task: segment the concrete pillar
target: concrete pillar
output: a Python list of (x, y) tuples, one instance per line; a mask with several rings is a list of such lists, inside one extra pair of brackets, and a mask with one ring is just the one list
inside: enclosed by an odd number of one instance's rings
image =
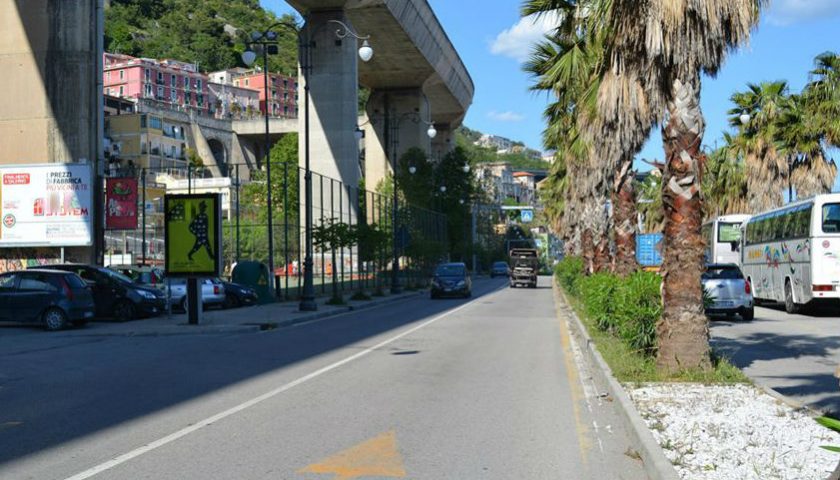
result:
[(431, 157), (434, 159), (440, 159), (455, 148), (456, 144), (454, 136), (454, 131), (449, 124), (436, 124), (437, 135), (431, 142)]
[[(309, 73), (309, 113), (310, 167), (312, 171), (341, 181), (348, 185), (357, 186), (360, 178), (360, 171), (355, 130), (358, 119), (358, 48), (356, 40), (350, 36), (340, 40), (336, 35), (337, 25), (328, 20), (337, 20), (349, 25), (350, 23), (342, 10), (312, 12), (307, 17), (303, 37), (311, 39), (309, 58), (311, 65)], [(301, 105), (299, 119), (301, 132), (305, 132), (305, 114)], [(301, 167), (304, 162), (304, 149), (305, 135), (300, 135)], [(301, 77), (301, 85), (305, 85), (306, 79)]]
[(427, 122), (430, 118), (427, 103), (420, 89), (402, 89), (400, 90), (383, 90), (372, 92), (366, 110), (369, 122), (365, 127), (365, 175), (367, 188), (372, 189), (387, 175), (391, 173), (394, 151), (398, 160), (409, 149), (415, 147), (424, 150), (431, 159), (432, 145), (427, 133), (429, 126)]

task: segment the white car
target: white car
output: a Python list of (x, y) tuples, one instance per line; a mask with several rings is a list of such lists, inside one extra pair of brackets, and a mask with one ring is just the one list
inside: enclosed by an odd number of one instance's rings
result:
[[(199, 279), (201, 285), (202, 293), (202, 303), (204, 308), (213, 307), (223, 307), (225, 300), (225, 290), (223, 284), (216, 280), (208, 278)], [(165, 280), (165, 288), (170, 288), (170, 298), (169, 303), (172, 308), (178, 308), (186, 311), (187, 301), (187, 292), (186, 279), (182, 278), (169, 278)]]
[(745, 320), (754, 320), (754, 301), (750, 284), (745, 278), (739, 267), (733, 264), (709, 264), (702, 276), (702, 283), (705, 290), (713, 302), (705, 308), (707, 315), (722, 314), (729, 316), (738, 314)]

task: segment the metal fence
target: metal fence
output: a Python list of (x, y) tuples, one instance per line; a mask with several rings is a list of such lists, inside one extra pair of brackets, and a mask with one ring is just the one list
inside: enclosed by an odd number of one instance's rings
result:
[[(395, 232), (393, 222), (393, 195), (367, 190), (312, 172), (313, 274), (316, 294), (342, 294), (353, 291), (377, 292), (391, 285), (392, 266), (395, 247), (400, 260), (400, 285), (409, 289), (425, 282), (432, 264), (447, 257), (448, 236), (446, 214), (408, 205), (401, 198), (397, 211), (398, 225)], [(268, 264), (269, 254), (266, 183), (263, 172), (251, 170), (244, 164), (228, 165), (225, 177), (208, 178), (204, 170), (191, 167), (180, 169), (141, 169), (113, 172), (114, 176), (137, 176), (139, 188), (137, 229), (105, 232), (105, 264), (127, 263), (163, 266), (165, 260), (163, 199), (165, 194), (221, 192), (224, 276), (230, 276), (233, 268), (239, 261), (254, 260)], [(274, 271), (278, 297), (290, 299), (299, 297), (302, 288), (305, 247), (305, 171), (300, 168), (272, 162), (272, 227)]]

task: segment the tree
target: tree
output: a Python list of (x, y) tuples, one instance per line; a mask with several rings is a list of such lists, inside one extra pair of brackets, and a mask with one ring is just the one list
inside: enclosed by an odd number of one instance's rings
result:
[(722, 215), (743, 213), (748, 211), (748, 189), (743, 159), (739, 154), (738, 148), (733, 145), (734, 137), (728, 133), (724, 133), (724, 145), (712, 151), (707, 158), (706, 170), (702, 180), (702, 185), (704, 200), (704, 219), (710, 219)]
[[(670, 0), (613, 0), (600, 2), (592, 12), (594, 17), (604, 20), (610, 28), (606, 41), (608, 70), (617, 76), (633, 78), (645, 90), (650, 106), (664, 106), (667, 113), (662, 124), (662, 137), (666, 156), (662, 182), (665, 217), (663, 264), (663, 314), (657, 325), (658, 342), (657, 366), (666, 371), (697, 367), (706, 368), (710, 366), (708, 323), (703, 311), (702, 292), (699, 279), (703, 269), (702, 207), (701, 184), (705, 160), (700, 148), (705, 126), (699, 100), (701, 72), (715, 76), (728, 52), (744, 44), (758, 22), (760, 9), (766, 2), (762, 0), (706, 0), (702, 2), (674, 2)], [(601, 103), (608, 105), (622, 105), (623, 92), (619, 90), (601, 89)]]

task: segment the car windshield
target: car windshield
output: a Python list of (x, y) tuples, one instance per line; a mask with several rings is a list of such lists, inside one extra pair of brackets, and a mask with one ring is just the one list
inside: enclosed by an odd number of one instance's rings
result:
[(116, 279), (123, 282), (131, 283), (135, 283), (135, 281), (129, 277), (118, 272), (106, 268), (101, 270), (103, 272), (107, 275), (113, 279)]
[(730, 279), (737, 280), (743, 279), (743, 276), (741, 272), (737, 267), (731, 266), (723, 266), (721, 267), (708, 267), (706, 271), (701, 277), (705, 280), (726, 280)]
[(464, 275), (465, 270), (464, 266), (458, 265), (441, 265), (437, 267), (435, 274), (439, 276), (451, 276)]

